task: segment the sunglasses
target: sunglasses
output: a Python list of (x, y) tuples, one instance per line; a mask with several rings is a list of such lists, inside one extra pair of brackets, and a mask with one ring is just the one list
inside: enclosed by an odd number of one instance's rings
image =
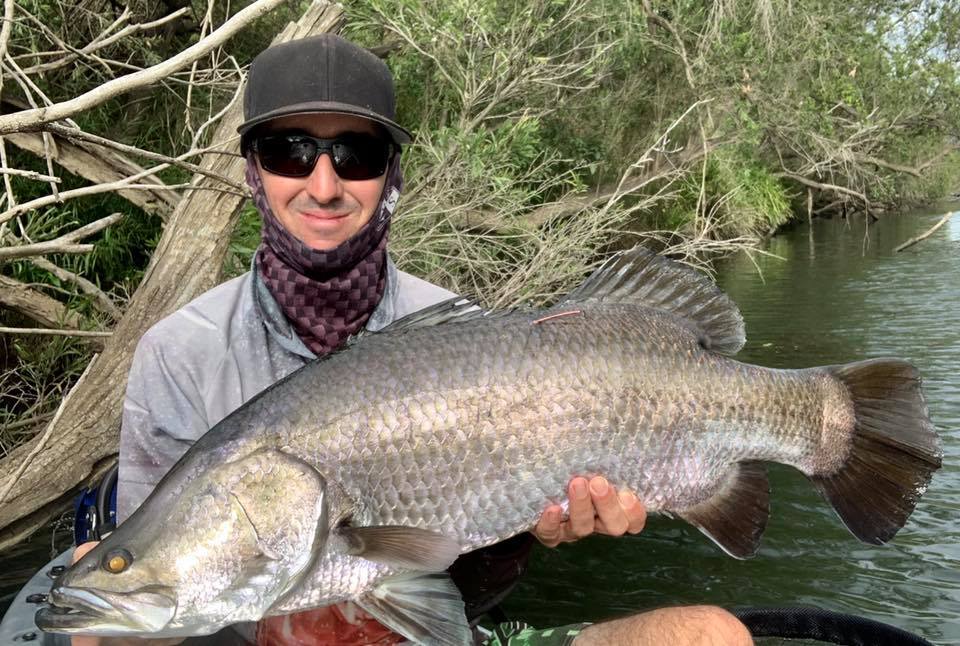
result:
[(394, 143), (383, 138), (360, 133), (346, 133), (333, 139), (323, 139), (300, 133), (277, 133), (260, 136), (253, 140), (250, 148), (257, 153), (262, 168), (273, 174), (290, 177), (305, 177), (311, 174), (321, 154), (328, 153), (334, 170), (342, 180), (364, 180), (376, 178), (384, 174), (394, 151)]

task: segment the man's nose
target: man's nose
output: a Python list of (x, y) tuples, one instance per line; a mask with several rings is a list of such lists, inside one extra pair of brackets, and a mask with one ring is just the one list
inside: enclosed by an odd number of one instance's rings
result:
[(330, 155), (323, 152), (319, 157), (312, 172), (308, 177), (307, 192), (317, 201), (321, 203), (327, 203), (342, 197), (343, 187), (341, 181), (334, 169)]

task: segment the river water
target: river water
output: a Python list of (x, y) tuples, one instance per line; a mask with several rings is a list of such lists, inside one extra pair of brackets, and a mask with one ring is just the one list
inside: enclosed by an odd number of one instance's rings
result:
[(538, 550), (531, 572), (506, 604), (508, 614), (542, 625), (599, 619), (640, 609), (672, 604), (711, 603), (727, 607), (755, 605), (811, 605), (868, 616), (918, 633), (939, 644), (960, 644), (960, 501), (954, 495), (960, 488), (960, 272), (960, 214), (952, 219), (928, 239), (898, 254), (894, 247), (932, 226), (941, 216), (929, 213), (900, 217), (889, 216), (868, 226), (863, 219), (816, 220), (774, 237), (764, 249), (774, 256), (735, 257), (718, 267), (718, 283), (741, 307), (749, 340), (737, 359), (770, 367), (793, 368), (840, 363), (865, 358), (896, 356), (912, 361), (922, 372), (931, 415), (943, 441), (944, 463), (909, 521), (890, 544), (878, 547), (858, 543), (800, 473), (776, 464), (771, 469), (771, 518), (757, 557), (740, 562), (725, 555), (698, 531), (681, 522), (652, 516), (642, 535), (617, 539), (599, 536), (553, 550)]
[[(667, 604), (712, 603), (728, 607), (755, 605), (813, 605), (867, 616), (914, 631), (939, 644), (960, 644), (960, 503), (952, 496), (960, 483), (957, 461), (960, 450), (960, 278), (960, 215), (954, 218), (930, 238), (899, 254), (892, 249), (933, 225), (940, 215), (922, 212), (904, 217), (889, 216), (868, 225), (862, 218), (819, 220), (776, 236), (763, 249), (771, 255), (737, 256), (719, 266), (718, 281), (739, 305), (746, 321), (748, 342), (738, 359), (772, 367), (805, 367), (892, 355), (913, 361), (924, 375), (931, 416), (943, 437), (944, 463), (906, 527), (887, 546), (875, 547), (856, 542), (801, 475), (785, 467), (771, 467), (771, 518), (758, 556), (745, 562), (729, 558), (697, 531), (680, 522), (652, 516), (642, 535), (618, 539), (596, 537), (553, 550), (537, 549), (531, 571), (504, 606), (509, 615), (542, 626), (603, 618)], [(49, 532), (0, 557), (0, 612), (4, 611), (15, 591), (50, 555)]]

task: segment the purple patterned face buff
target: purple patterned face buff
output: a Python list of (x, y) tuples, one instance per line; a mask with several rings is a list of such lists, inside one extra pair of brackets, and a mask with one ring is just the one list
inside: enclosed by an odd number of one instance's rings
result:
[(263, 219), (261, 243), (255, 257), (256, 267), (267, 287), (305, 345), (319, 357), (339, 348), (349, 337), (362, 329), (383, 295), (386, 271), (386, 243), (391, 216), (400, 194), (402, 183), (398, 153), (390, 162), (379, 203), (370, 221), (353, 236), (333, 249), (321, 251), (310, 248), (286, 230), (276, 218), (268, 203), (253, 153), (247, 156), (246, 181), (253, 191), (254, 202)]

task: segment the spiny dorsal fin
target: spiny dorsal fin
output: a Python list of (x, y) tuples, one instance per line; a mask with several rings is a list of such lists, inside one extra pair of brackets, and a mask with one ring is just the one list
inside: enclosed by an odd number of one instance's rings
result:
[(708, 349), (727, 354), (736, 354), (746, 341), (743, 320), (735, 304), (709, 278), (686, 266), (658, 255), (640, 246), (613, 256), (555, 307), (566, 307), (580, 303), (602, 302), (611, 303), (633, 303), (672, 313), (692, 325), (700, 334), (702, 344)]

